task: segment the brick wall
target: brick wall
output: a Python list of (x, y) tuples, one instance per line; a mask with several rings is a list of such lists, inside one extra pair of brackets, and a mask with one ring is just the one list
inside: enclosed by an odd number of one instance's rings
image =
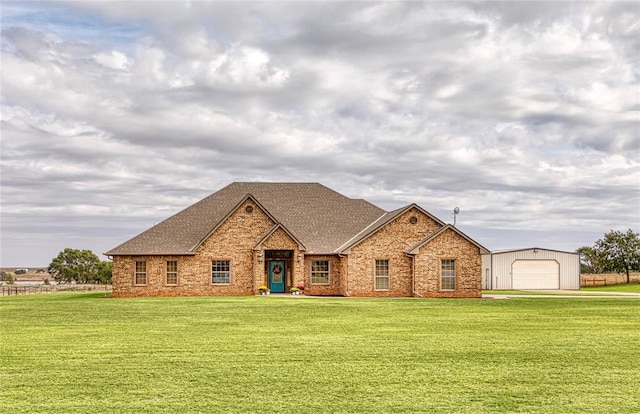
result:
[[(198, 248), (193, 256), (115, 256), (113, 262), (113, 297), (159, 296), (233, 295), (250, 295), (255, 293), (257, 289), (256, 281), (253, 275), (253, 262), (258, 258), (252, 249), (275, 224), (262, 210), (248, 199)], [(230, 284), (220, 285), (211, 283), (211, 260), (230, 260), (231, 276)], [(134, 286), (133, 282), (136, 260), (147, 260), (147, 284), (143, 286)], [(166, 260), (178, 260), (178, 286), (165, 285)], [(254, 206), (253, 212), (249, 213), (244, 209), (248, 205)]]
[[(159, 296), (234, 295), (254, 295), (259, 285), (267, 284), (268, 276), (264, 250), (293, 250), (292, 258), (287, 261), (291, 271), (286, 288), (303, 284), (307, 295), (383, 296), (388, 297), (413, 296), (413, 259), (405, 254), (405, 250), (438, 229), (440, 225), (416, 208), (411, 209), (353, 248), (345, 258), (334, 255), (304, 257), (302, 263), (298, 262), (299, 247), (284, 230), (278, 229), (263, 241), (258, 251), (252, 250), (275, 224), (251, 199), (246, 201), (190, 256), (115, 256), (113, 262), (113, 297)], [(481, 297), (481, 260), (478, 248), (450, 230), (423, 246), (416, 257), (416, 290), (421, 296), (436, 297)], [(452, 292), (440, 292), (440, 258), (456, 258), (457, 291)], [(231, 282), (225, 285), (212, 285), (211, 280), (211, 260), (229, 260), (231, 265)], [(311, 285), (311, 260), (330, 260), (330, 285)], [(388, 259), (390, 268), (390, 288), (386, 290), (375, 290), (374, 269), (376, 259)], [(147, 264), (147, 285), (134, 287), (135, 260), (145, 260)], [(178, 285), (173, 287), (165, 283), (167, 260), (178, 261)], [(251, 214), (244, 209), (247, 205), (255, 206)], [(418, 217), (417, 224), (410, 223), (410, 217)], [(263, 254), (261, 264), (258, 259), (259, 252)]]
[[(412, 208), (381, 229), (376, 233), (351, 249), (347, 259), (348, 263), (346, 270), (348, 279), (345, 288), (350, 296), (383, 296), (388, 297), (413, 296), (412, 289), (412, 260), (404, 251), (441, 227), (442, 226), (416, 208)], [(389, 259), (390, 285), (389, 290), (375, 290), (374, 273), (375, 259)], [(411, 216), (418, 219), (414, 225), (410, 221)]]
[[(481, 286), (482, 282), (482, 272), (480, 249), (454, 231), (449, 229), (421, 247), (415, 258), (415, 290), (418, 295), (425, 297), (459, 297), (478, 298), (482, 296)], [(440, 289), (441, 277), (441, 263), (443, 259), (455, 259), (456, 289), (452, 291), (444, 291)]]
[[(304, 278), (305, 294), (322, 296), (323, 295), (343, 295), (341, 271), (342, 273), (342, 264), (339, 256), (335, 255), (319, 256), (305, 256), (304, 265)], [(315, 284), (311, 284), (311, 262), (316, 260), (325, 260), (329, 261), (330, 276), (329, 276), (329, 285)]]

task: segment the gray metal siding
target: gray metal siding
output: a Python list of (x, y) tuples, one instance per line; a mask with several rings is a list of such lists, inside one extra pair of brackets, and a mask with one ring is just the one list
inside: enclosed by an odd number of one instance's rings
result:
[[(484, 255), (482, 259), (483, 269), (483, 288), (490, 289), (508, 290), (512, 289), (512, 271), (513, 263), (517, 260), (554, 260), (559, 263), (560, 273), (560, 289), (567, 289), (572, 290), (580, 288), (580, 268), (579, 255), (576, 253), (562, 252), (551, 250), (533, 249), (528, 249)], [(486, 280), (486, 266), (490, 266), (490, 280)]]
[(482, 255), (482, 289), (492, 289), (491, 266), (491, 254)]

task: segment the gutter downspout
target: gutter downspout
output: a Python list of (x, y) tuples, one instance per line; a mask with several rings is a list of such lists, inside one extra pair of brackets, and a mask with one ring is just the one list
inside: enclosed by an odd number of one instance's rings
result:
[(256, 280), (256, 275), (258, 263), (258, 255), (260, 252), (260, 250), (256, 250), (255, 247), (252, 250), (252, 291), (255, 296), (257, 291)]
[[(345, 280), (345, 291), (344, 293), (346, 297), (350, 297), (350, 295), (348, 291), (348, 262), (347, 265), (345, 267), (345, 276), (344, 274)], [(347, 258), (347, 256), (342, 254), (338, 254), (338, 257), (342, 259), (345, 258)]]
[(413, 295), (418, 297), (423, 298), (423, 295), (420, 294), (416, 292), (415, 287), (415, 256), (407, 253), (407, 255), (411, 257), (412, 261), (412, 293)]

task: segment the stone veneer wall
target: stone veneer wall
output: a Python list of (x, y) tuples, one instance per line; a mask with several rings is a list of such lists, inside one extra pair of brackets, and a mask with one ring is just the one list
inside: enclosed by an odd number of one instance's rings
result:
[[(412, 283), (413, 278), (412, 265), (412, 259), (406, 255), (405, 250), (439, 229), (441, 225), (417, 209), (412, 208), (381, 229), (376, 233), (351, 249), (347, 257), (346, 282), (345, 289), (348, 296), (383, 296), (388, 297), (413, 296)], [(374, 273), (375, 259), (389, 259), (390, 290), (375, 291)], [(411, 224), (409, 220), (414, 216), (418, 218), (417, 224)]]
[[(339, 256), (335, 255), (317, 256), (312, 255), (308, 256), (305, 256), (304, 265), (304, 282), (305, 289), (304, 293), (308, 295), (315, 295), (319, 296), (326, 295), (339, 295), (343, 294), (341, 273), (342, 269), (341, 261)], [(330, 272), (328, 285), (314, 284), (311, 283), (311, 262), (318, 260), (328, 260)]]
[[(113, 297), (163, 296), (230, 295), (253, 295), (257, 289), (255, 283), (253, 262), (258, 259), (252, 249), (255, 245), (275, 224), (264, 212), (250, 200), (247, 200), (198, 248), (193, 256), (114, 256), (113, 261)], [(230, 260), (231, 282), (227, 285), (211, 285), (211, 260), (223, 260)], [(135, 286), (133, 282), (136, 260), (147, 260), (147, 286)], [(178, 260), (178, 286), (170, 286), (165, 284), (166, 260)], [(253, 213), (247, 213), (245, 209), (248, 204), (254, 206)]]
[[(418, 295), (425, 297), (443, 297), (476, 298), (482, 297), (482, 266), (479, 248), (452, 230), (447, 230), (421, 247), (415, 258), (415, 290)], [(450, 291), (440, 291), (441, 259), (455, 259), (456, 275), (456, 290)]]

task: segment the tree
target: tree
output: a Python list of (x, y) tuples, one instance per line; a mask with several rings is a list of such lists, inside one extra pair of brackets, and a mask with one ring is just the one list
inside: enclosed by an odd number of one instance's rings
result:
[(580, 254), (581, 269), (581, 273), (591, 273), (596, 274), (604, 272), (604, 260), (603, 255), (599, 251), (592, 247), (584, 246), (577, 249), (576, 252)]
[(612, 230), (604, 235), (604, 238), (597, 241), (594, 248), (606, 259), (606, 269), (620, 273), (626, 272), (626, 282), (630, 282), (629, 271), (640, 267), (640, 235), (629, 229), (626, 233)]
[(112, 280), (112, 262), (108, 261), (103, 261), (99, 263), (98, 272), (98, 282), (105, 284), (111, 284)]
[(53, 259), (48, 268), (54, 279), (59, 282), (68, 283), (74, 281), (78, 283), (85, 283), (97, 281), (101, 262), (97, 255), (89, 250), (81, 250), (66, 248), (59, 253), (57, 257)]
[(7, 284), (11, 285), (15, 282), (15, 278), (13, 273), (10, 272), (0, 271), (0, 281), (7, 281)]

